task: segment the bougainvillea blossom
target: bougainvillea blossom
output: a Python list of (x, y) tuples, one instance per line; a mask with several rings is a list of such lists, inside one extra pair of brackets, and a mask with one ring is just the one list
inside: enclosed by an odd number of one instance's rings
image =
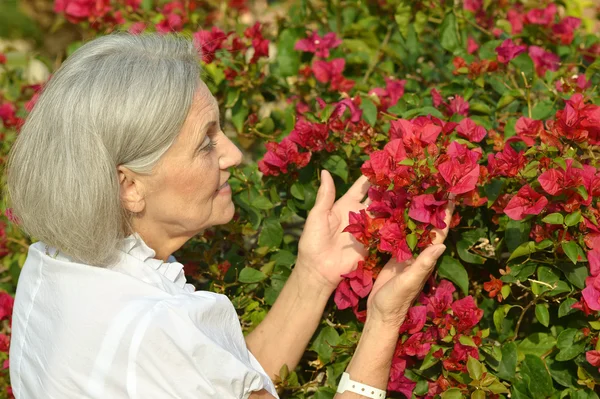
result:
[(504, 213), (514, 220), (521, 220), (528, 215), (539, 215), (541, 212), (548, 203), (548, 199), (543, 195), (534, 190), (528, 183), (520, 189), (517, 194), (513, 196), (504, 209)]
[(502, 63), (508, 63), (508, 62), (527, 50), (527, 46), (521, 45), (517, 45), (510, 39), (506, 39), (501, 45), (496, 48), (496, 51), (498, 55), (498, 61)]
[(321, 37), (315, 30), (308, 38), (297, 41), (294, 48), (295, 50), (315, 53), (316, 57), (329, 58), (329, 50), (338, 47), (342, 42), (334, 32), (330, 32)]
[(279, 143), (270, 142), (266, 144), (267, 152), (262, 160), (258, 162), (259, 170), (265, 175), (277, 176), (282, 173), (287, 173), (290, 165), (294, 165), (299, 168), (305, 167), (308, 163), (311, 156), (311, 152), (300, 153), (295, 143), (286, 138)]

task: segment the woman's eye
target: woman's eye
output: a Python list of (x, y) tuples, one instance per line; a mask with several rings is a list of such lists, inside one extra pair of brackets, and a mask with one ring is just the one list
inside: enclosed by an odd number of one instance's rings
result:
[(213, 150), (216, 144), (216, 141), (212, 140), (209, 136), (206, 136), (203, 142), (203, 144), (200, 150), (202, 151), (209, 152)]

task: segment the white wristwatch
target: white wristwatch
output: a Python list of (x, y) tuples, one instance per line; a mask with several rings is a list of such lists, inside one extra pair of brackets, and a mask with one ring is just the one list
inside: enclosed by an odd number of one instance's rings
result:
[(350, 375), (346, 372), (344, 372), (340, 381), (337, 389), (337, 393), (344, 393), (345, 391), (349, 391), (369, 398), (376, 399), (385, 399), (386, 391), (372, 387), (368, 385), (357, 382), (350, 379)]

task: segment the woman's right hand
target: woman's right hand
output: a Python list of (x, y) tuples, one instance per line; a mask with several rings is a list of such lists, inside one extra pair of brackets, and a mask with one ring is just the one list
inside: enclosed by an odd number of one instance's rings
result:
[(417, 296), (422, 290), (438, 259), (446, 249), (443, 243), (447, 236), (455, 204), (450, 200), (447, 207), (445, 220), (446, 224), (446, 229), (434, 229), (436, 236), (431, 245), (424, 250), (417, 258), (402, 262), (397, 262), (393, 257), (383, 268), (374, 284), (367, 303), (367, 318), (391, 327), (399, 329), (403, 322), (410, 307)]

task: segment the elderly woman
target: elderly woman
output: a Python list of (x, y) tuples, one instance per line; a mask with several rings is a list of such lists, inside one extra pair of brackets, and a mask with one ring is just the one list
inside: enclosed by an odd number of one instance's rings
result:
[[(10, 202), (23, 230), (39, 241), (31, 246), (18, 283), (12, 328), (10, 375), (16, 398), (272, 398), (278, 395), (271, 380), (284, 364), (293, 369), (298, 363), (319, 322), (326, 303), (344, 273), (349, 272), (364, 253), (349, 233), (341, 233), (347, 222), (348, 211), (360, 209), (369, 183), (360, 178), (336, 203), (333, 178), (324, 171), (315, 206), (309, 214), (300, 243), (297, 264), (268, 316), (251, 334), (244, 338), (232, 303), (224, 296), (194, 289), (171, 254), (204, 229), (230, 221), (234, 214), (228, 170), (241, 162), (241, 153), (220, 129), (218, 104), (200, 78), (198, 53), (191, 41), (173, 36), (119, 34), (103, 37), (87, 43), (66, 60), (45, 88), (11, 152), (7, 173)], [(340, 383), (338, 398), (383, 398), (399, 329), (408, 309), (444, 249), (445, 232), (438, 231), (437, 244), (429, 247), (411, 264), (389, 263), (379, 276), (368, 303), (368, 317), (358, 347)]]

